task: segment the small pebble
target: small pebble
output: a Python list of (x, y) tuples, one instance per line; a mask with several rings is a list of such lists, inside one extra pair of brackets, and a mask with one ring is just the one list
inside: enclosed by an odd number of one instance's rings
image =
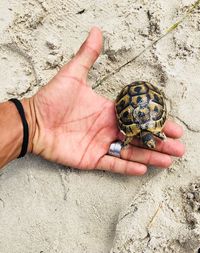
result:
[(60, 48), (61, 44), (60, 46), (60, 42), (57, 38), (53, 37), (52, 38), (48, 38), (48, 40), (46, 42), (47, 47), (52, 50), (54, 50)]

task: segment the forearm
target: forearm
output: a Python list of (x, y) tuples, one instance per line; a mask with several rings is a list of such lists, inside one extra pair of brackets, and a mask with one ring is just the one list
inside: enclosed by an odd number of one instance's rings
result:
[[(1, 168), (9, 162), (17, 158), (19, 155), (21, 151), (23, 139), (23, 127), (22, 123), (21, 118), (17, 110), (15, 105), (11, 102), (8, 101), (0, 104), (0, 168)], [(32, 148), (32, 142), (34, 131), (34, 119), (33, 121), (34, 109), (31, 99), (23, 99), (21, 102), (23, 106), (25, 113), (26, 118), (29, 128), (29, 139), (28, 152), (31, 152)]]

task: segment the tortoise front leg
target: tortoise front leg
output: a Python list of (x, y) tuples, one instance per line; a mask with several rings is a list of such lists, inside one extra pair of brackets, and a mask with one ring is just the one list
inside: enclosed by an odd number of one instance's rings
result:
[(147, 131), (143, 130), (145, 131), (141, 131), (140, 136), (141, 139), (143, 144), (145, 144), (143, 145), (151, 149), (155, 149), (156, 145), (156, 142), (155, 142), (153, 134), (151, 132)]

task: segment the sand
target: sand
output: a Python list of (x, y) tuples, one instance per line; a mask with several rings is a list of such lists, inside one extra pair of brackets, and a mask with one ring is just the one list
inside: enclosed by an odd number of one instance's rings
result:
[(200, 92), (200, 6), (176, 28), (147, 50), (139, 57), (135, 57), (154, 41), (164, 34), (169, 27), (183, 17), (194, 1), (188, 0), (176, 0), (172, 1), (158, 0), (121, 1), (117, 0), (82, 1), (62, 0), (0, 0), (0, 100), (4, 101), (14, 96), (20, 98), (32, 95), (50, 79), (74, 54), (87, 35), (91, 26), (96, 25), (102, 29), (104, 36), (104, 50), (89, 75), (89, 82), (97, 92), (113, 100), (121, 87), (135, 80), (146, 80), (157, 83), (162, 86), (166, 94), (171, 118), (182, 125), (185, 131), (183, 140), (187, 148), (187, 153), (183, 158), (175, 160), (172, 166), (167, 170), (151, 168), (144, 177), (130, 177), (95, 171), (85, 172), (51, 163), (29, 154), (23, 159), (12, 162), (0, 173), (0, 252), (7, 253), (72, 253), (104, 253), (108, 252), (117, 253), (163, 253), (197, 253), (200, 243), (200, 160), (199, 156), (200, 122), (199, 114)]

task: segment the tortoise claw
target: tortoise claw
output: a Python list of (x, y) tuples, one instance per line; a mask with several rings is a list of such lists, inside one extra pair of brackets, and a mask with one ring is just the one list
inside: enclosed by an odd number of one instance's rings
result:
[(154, 134), (155, 136), (162, 140), (166, 140), (167, 138), (165, 134), (161, 132), (157, 132), (159, 133)]

